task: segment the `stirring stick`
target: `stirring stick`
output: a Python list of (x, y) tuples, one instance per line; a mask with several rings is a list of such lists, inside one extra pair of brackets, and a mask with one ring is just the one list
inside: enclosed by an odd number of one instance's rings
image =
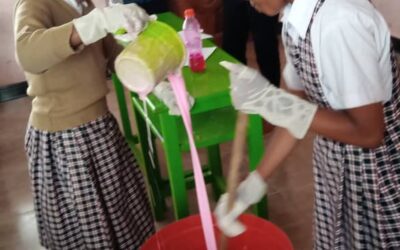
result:
[[(248, 117), (245, 113), (238, 112), (238, 114), (235, 131), (235, 136), (233, 144), (233, 148), (231, 153), (230, 166), (230, 171), (228, 175), (227, 185), (228, 199), (228, 211), (232, 210), (234, 203), (236, 195), (236, 190), (239, 183), (239, 173), (243, 156), (244, 148), (246, 137), (247, 131)], [(221, 234), (219, 250), (227, 250), (227, 244), (228, 238), (223, 234)]]

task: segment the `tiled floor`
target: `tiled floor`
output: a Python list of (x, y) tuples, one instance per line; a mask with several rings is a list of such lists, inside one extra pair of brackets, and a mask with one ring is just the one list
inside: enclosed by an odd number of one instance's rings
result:
[[(23, 143), (26, 124), (30, 108), (30, 98), (24, 98), (0, 104), (0, 250), (37, 250), (42, 249), (39, 245), (34, 214), (25, 154), (23, 147)], [(311, 158), (311, 150), (312, 136), (310, 135), (303, 140), (281, 168), (276, 172), (269, 182), (269, 206), (270, 220), (285, 231), (294, 244), (296, 250), (307, 250), (312, 249), (312, 218), (313, 188)], [(0, 34), (2, 34), (2, 43), (0, 49), (0, 85), (23, 80), (23, 76), (14, 59), (12, 42), (11, 15), (13, 0), (1, 0), (0, 5)], [(108, 97), (110, 109), (117, 115), (117, 106), (113, 91)], [(230, 155), (230, 144), (225, 144), (222, 148), (224, 166), (228, 160)], [(195, 197), (191, 191), (191, 203), (192, 211), (196, 213)], [(250, 46), (250, 63), (255, 61), (254, 55)], [(158, 228), (168, 224), (172, 220), (167, 220), (162, 223), (158, 223)], [(3, 34), (8, 34), (4, 39)]]

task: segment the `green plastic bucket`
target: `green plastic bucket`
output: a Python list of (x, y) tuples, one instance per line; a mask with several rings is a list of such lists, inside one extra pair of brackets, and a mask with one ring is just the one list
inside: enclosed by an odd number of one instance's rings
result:
[(183, 41), (175, 30), (165, 23), (157, 21), (151, 21), (146, 29), (138, 36), (136, 40), (127, 45), (115, 61), (115, 67), (117, 75), (123, 84), (130, 90), (138, 93), (139, 95), (144, 96), (151, 92), (156, 84), (165, 79), (167, 74), (178, 69), (183, 64), (186, 54), (186, 50)]

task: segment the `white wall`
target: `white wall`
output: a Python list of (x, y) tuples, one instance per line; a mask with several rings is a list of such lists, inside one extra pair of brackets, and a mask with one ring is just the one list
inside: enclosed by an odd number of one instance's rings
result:
[(382, 14), (386, 20), (393, 36), (399, 38), (400, 40), (400, 0), (372, 0), (373, 3), (376, 7)]
[(13, 26), (12, 21), (13, 11), (15, 0), (0, 0), (0, 87), (5, 85), (22, 81), (25, 79), (23, 72), (20, 68), (15, 59), (14, 49)]

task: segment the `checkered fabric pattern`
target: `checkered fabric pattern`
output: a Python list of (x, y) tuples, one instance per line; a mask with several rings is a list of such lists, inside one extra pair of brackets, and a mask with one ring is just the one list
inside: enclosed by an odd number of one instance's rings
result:
[(29, 127), (26, 138), (26, 148), (29, 159), (29, 169), (32, 182), (35, 209), (41, 244), (48, 249), (57, 250), (97, 249), (102, 250), (128, 250), (138, 249), (149, 236), (154, 233), (154, 225), (142, 175), (134, 158), (120, 131), (117, 123), (110, 113), (89, 123), (70, 130), (58, 132), (43, 132)]
[[(315, 221), (314, 230), (315, 240), (314, 249), (321, 250), (341, 249), (345, 250), (356, 249), (400, 249), (400, 76), (395, 56), (392, 50), (393, 93), (391, 100), (384, 104), (384, 109), (386, 128), (384, 143), (381, 147), (371, 150), (341, 143), (320, 136), (315, 139), (313, 160), (315, 184)], [(286, 47), (297, 72), (304, 84), (307, 97), (310, 101), (323, 107), (330, 108), (327, 98), (323, 94), (313, 53), (310, 34), (311, 21), (306, 38), (300, 39), (298, 45), (294, 44), (288, 33), (284, 31)], [(317, 4), (314, 14), (315, 15), (324, 1), (322, 0)]]

